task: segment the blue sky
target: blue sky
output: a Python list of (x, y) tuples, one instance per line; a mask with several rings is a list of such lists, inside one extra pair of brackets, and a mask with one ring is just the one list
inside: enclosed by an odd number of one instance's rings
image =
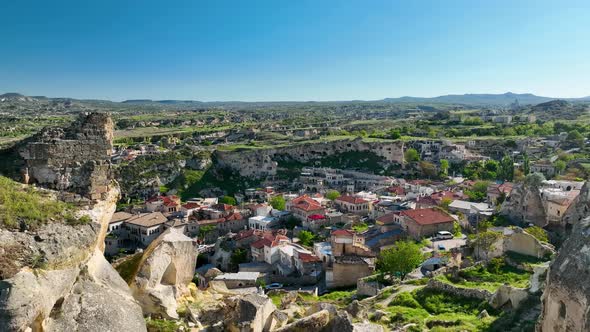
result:
[(590, 95), (590, 1), (451, 1), (318, 1), (284, 1), (280, 0), (252, 1), (122, 1), (35, 1), (0, 1), (0, 32), (0, 92), (20, 92), (24, 94), (119, 100), (139, 98), (211, 100), (368, 100), (404, 96), (433, 96), (454, 93), (481, 93), (526, 92), (555, 97), (578, 97)]

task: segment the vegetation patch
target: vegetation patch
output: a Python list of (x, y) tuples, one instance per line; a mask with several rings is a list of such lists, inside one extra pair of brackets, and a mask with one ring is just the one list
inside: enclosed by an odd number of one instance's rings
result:
[(137, 272), (142, 258), (142, 253), (137, 253), (127, 258), (122, 262), (115, 267), (120, 276), (129, 284)]
[(501, 286), (506, 283), (514, 287), (523, 288), (529, 287), (529, 281), (531, 276), (531, 272), (518, 269), (508, 265), (504, 264), (503, 260), (491, 262), (488, 266), (480, 265), (464, 269), (459, 272), (458, 278), (454, 278), (449, 275), (440, 275), (434, 278), (440, 281), (452, 284), (458, 287), (484, 289), (493, 293)]
[[(491, 322), (497, 317), (492, 315), (499, 314), (490, 307), (487, 301), (461, 297), (435, 290), (425, 289), (422, 289), (411, 292), (405, 292), (397, 295), (386, 310), (391, 324), (395, 326), (402, 326), (408, 324), (416, 324), (411, 330), (421, 331), (427, 328), (431, 331), (481, 331), (488, 327)], [(482, 319), (477, 318), (478, 314), (484, 309), (493, 316)]]
[(87, 217), (78, 220), (73, 216), (74, 210), (72, 205), (57, 200), (45, 193), (33, 187), (28, 186), (24, 186), (5, 177), (0, 176), (0, 227), (5, 227), (11, 229), (23, 228), (28, 229), (35, 229), (42, 225), (52, 221), (65, 221), (72, 225), (88, 222)]

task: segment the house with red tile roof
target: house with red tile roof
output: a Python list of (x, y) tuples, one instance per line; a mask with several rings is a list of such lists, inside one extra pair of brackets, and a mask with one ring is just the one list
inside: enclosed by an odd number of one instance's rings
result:
[(288, 202), (287, 203), (287, 209), (292, 213), (294, 217), (304, 222), (310, 216), (315, 214), (324, 215), (326, 212), (326, 208), (324, 207), (318, 202), (312, 198), (307, 195), (303, 195), (296, 198)]
[(334, 203), (338, 207), (341, 212), (347, 213), (351, 213), (361, 215), (367, 215), (372, 209), (372, 202), (367, 200), (363, 198), (358, 197), (349, 195), (344, 195), (335, 199)]
[(250, 246), (251, 250), (251, 254), (253, 261), (260, 262), (265, 262), (271, 265), (277, 263), (280, 258), (278, 250), (281, 243), (287, 243), (291, 241), (287, 236), (280, 234), (274, 234), (269, 232), (265, 232), (260, 240), (253, 242)]
[(400, 223), (409, 235), (415, 239), (419, 239), (423, 237), (431, 236), (435, 234), (439, 231), (452, 231), (455, 219), (449, 214), (438, 208), (423, 208), (425, 209), (405, 210), (400, 212), (399, 217)]
[(168, 196), (156, 196), (149, 199), (145, 201), (145, 207), (148, 212), (154, 212), (158, 211), (163, 213), (170, 212), (176, 212), (180, 210), (181, 202), (180, 197), (173, 195)]

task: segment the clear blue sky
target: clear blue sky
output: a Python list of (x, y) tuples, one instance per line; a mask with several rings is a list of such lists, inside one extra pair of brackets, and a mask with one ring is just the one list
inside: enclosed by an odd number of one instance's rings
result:
[(126, 1), (122, 0), (72, 1), (53, 1), (3, 0), (0, 4), (0, 92), (20, 92), (24, 94), (119, 100), (135, 98), (213, 100), (329, 100), (374, 99), (403, 96), (433, 96), (452, 93), (479, 93), (526, 92), (557, 97), (577, 97), (590, 95), (590, 1), (547, 1), (541, 0), (513, 1), (394, 1), (326, 1), (320, 0), (216, 1)]

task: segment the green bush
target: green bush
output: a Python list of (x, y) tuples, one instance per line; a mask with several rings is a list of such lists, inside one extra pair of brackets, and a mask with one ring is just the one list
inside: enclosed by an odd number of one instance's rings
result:
[(412, 295), (411, 293), (407, 292), (404, 292), (397, 294), (391, 302), (390, 301), (390, 306), (402, 306), (412, 308), (421, 308), (421, 306)]

